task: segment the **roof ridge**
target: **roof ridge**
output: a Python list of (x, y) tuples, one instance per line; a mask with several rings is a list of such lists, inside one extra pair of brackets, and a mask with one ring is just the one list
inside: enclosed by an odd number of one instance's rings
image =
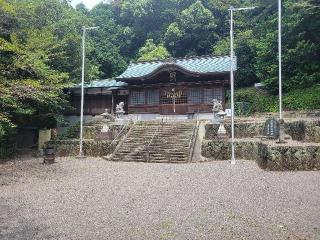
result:
[(179, 60), (183, 60), (200, 59), (217, 58), (222, 58), (231, 57), (227, 55), (215, 55), (211, 54), (213, 55), (209, 55), (191, 56), (183, 57), (173, 58), (161, 59), (163, 60), (158, 59), (154, 60), (136, 61), (137, 62), (131, 61), (129, 65), (129, 66), (141, 64), (152, 63), (170, 63), (170, 62), (174, 63)]

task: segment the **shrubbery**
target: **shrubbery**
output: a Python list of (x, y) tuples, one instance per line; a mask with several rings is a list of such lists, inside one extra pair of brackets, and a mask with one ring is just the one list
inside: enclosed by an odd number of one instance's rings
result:
[(274, 96), (270, 95), (265, 92), (259, 91), (254, 88), (244, 88), (235, 91), (235, 101), (238, 102), (248, 102), (249, 104), (249, 111), (252, 112), (272, 112), (277, 111), (278, 107), (277, 98)]
[(80, 134), (80, 123), (77, 123), (77, 124), (70, 126), (64, 131), (65, 132), (57, 136), (56, 140), (61, 140), (74, 139), (79, 138)]
[(289, 110), (301, 110), (316, 109), (320, 109), (320, 85), (311, 88), (295, 90), (290, 92), (284, 96), (283, 103), (284, 107)]
[(14, 151), (15, 145), (16, 129), (14, 125), (6, 118), (2, 115), (0, 113), (0, 159), (2, 159), (12, 155)]
[[(235, 91), (235, 102), (249, 102), (249, 110), (251, 113), (256, 112), (274, 112), (278, 111), (278, 96), (271, 95), (264, 91), (258, 90), (252, 87), (250, 88), (245, 88), (239, 89)], [(303, 89), (292, 91), (288, 93), (283, 96), (283, 108), (286, 110), (303, 110), (320, 109), (320, 86), (315, 86), (315, 87)]]

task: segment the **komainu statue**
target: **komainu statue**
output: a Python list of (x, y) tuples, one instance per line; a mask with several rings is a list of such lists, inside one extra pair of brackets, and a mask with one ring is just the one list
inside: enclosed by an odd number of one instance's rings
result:
[(218, 112), (222, 110), (223, 110), (222, 101), (216, 100), (218, 99), (214, 99), (212, 100), (213, 106), (212, 111), (214, 112)]
[(124, 102), (120, 102), (120, 103), (116, 105), (116, 113), (120, 112), (124, 112)]
[(124, 102), (120, 102), (120, 103), (116, 105), (116, 114), (117, 118), (122, 119), (125, 112), (124, 109)]

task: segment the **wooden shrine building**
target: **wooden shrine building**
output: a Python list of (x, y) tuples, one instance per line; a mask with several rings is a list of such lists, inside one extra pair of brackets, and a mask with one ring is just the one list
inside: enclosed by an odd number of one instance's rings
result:
[[(95, 115), (103, 112), (105, 108), (114, 109), (116, 104), (122, 101), (125, 103), (127, 113), (132, 114), (145, 114), (149, 113), (165, 115), (170, 114), (212, 113), (212, 100), (215, 99), (221, 100), (225, 105), (226, 99), (226, 92), (230, 87), (229, 81), (230, 77), (230, 57), (226, 56), (215, 57), (211, 56), (202, 56), (200, 57), (192, 57), (131, 63), (126, 70), (126, 71), (114, 80), (108, 80), (96, 81), (86, 86), (85, 107), (85, 114)], [(78, 84), (73, 90), (72, 104), (78, 109), (80, 102), (80, 95), (75, 93), (80, 90)]]
[(129, 90), (128, 109), (129, 113), (148, 113), (171, 114), (182, 114), (204, 112), (211, 112), (213, 99), (217, 99), (225, 103), (225, 92), (229, 87), (230, 57), (220, 57), (205, 56), (201, 57), (196, 57), (172, 59), (161, 61), (155, 61), (141, 62), (130, 64), (126, 71), (115, 79), (128, 83), (127, 89)]

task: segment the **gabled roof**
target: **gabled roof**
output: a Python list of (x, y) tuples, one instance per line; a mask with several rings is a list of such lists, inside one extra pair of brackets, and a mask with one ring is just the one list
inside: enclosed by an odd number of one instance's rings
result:
[(198, 57), (194, 57), (175, 59), (161, 60), (131, 63), (126, 70), (126, 71), (116, 78), (117, 79), (143, 78), (152, 75), (160, 69), (167, 66), (171, 68), (177, 67), (175, 68), (191, 73), (200, 75), (203, 74), (209, 74), (229, 72), (230, 68), (231, 60), (229, 56), (202, 56)]
[[(114, 89), (116, 89), (127, 86), (127, 83), (121, 82), (122, 81), (117, 81), (113, 79), (104, 79), (102, 80), (96, 80), (89, 82), (91, 83), (86, 83), (84, 84), (84, 88), (107, 88), (111, 90)], [(71, 88), (81, 88), (81, 84), (76, 84), (76, 85)]]

